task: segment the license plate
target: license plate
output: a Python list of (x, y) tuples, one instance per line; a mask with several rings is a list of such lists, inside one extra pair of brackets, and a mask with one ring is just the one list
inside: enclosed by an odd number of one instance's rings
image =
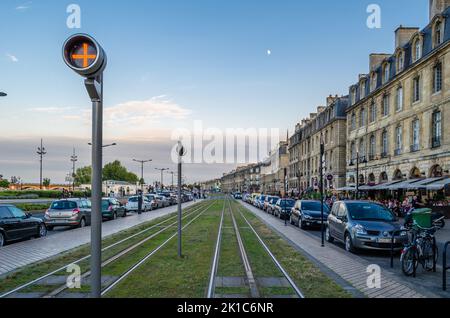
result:
[(377, 242), (380, 243), (392, 243), (392, 239), (384, 238), (380, 238), (382, 239), (378, 239)]

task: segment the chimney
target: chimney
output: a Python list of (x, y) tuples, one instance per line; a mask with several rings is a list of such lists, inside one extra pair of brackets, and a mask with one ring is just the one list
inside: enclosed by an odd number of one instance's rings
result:
[(447, 8), (450, 6), (450, 0), (429, 0), (429, 17), (430, 23), (435, 16), (442, 13)]
[(326, 103), (327, 107), (333, 104), (338, 97), (337, 95), (333, 97), (332, 95), (329, 95), (329, 97), (327, 97)]
[(371, 54), (370, 55), (370, 63), (369, 67), (370, 71), (372, 71), (376, 69), (386, 58), (390, 57), (390, 54), (380, 53), (373, 53)]
[(395, 32), (395, 48), (403, 47), (405, 45), (409, 42), (414, 34), (420, 30), (419, 28), (415, 27), (404, 27), (401, 25)]

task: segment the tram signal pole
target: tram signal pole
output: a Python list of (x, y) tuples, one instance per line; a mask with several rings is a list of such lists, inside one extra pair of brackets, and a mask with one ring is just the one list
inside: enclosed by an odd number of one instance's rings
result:
[(91, 298), (101, 298), (101, 254), (102, 212), (101, 208), (102, 202), (102, 165), (103, 143), (103, 73), (107, 64), (107, 57), (105, 52), (98, 42), (90, 36), (85, 34), (75, 34), (67, 39), (63, 46), (63, 59), (67, 66), (78, 74), (85, 78), (85, 86), (92, 103), (92, 188), (91, 237)]
[(152, 159), (146, 160), (139, 160), (133, 159), (133, 161), (134, 161), (141, 164), (141, 182), (140, 180), (141, 186), (141, 194), (139, 195), (138, 208), (138, 214), (142, 214), (143, 197), (144, 193), (144, 167), (145, 163), (153, 162), (152, 161)]
[(181, 259), (182, 255), (182, 200), (181, 196), (182, 180), (182, 159), (186, 154), (186, 150), (184, 146), (182, 144), (179, 140), (178, 145), (176, 150), (178, 155), (178, 255)]
[(78, 157), (76, 156), (76, 152), (74, 147), (73, 149), (73, 154), (70, 159), (73, 165), (72, 170), (72, 187), (73, 193), (75, 190), (75, 183), (76, 171), (75, 172), (76, 165), (77, 160), (78, 162)]

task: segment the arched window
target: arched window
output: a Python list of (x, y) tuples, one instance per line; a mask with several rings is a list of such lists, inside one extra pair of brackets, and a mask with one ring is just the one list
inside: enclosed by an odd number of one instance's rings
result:
[(383, 67), (383, 84), (387, 83), (389, 81), (390, 77), (390, 65), (389, 63), (385, 63)]
[(374, 185), (376, 181), (375, 175), (372, 173), (371, 173), (368, 178), (368, 181), (370, 185)]
[(420, 149), (420, 123), (419, 119), (414, 119), (412, 122), (412, 142), (411, 151), (414, 152), (419, 151)]
[(372, 101), (370, 108), (369, 120), (371, 124), (372, 123), (375, 122), (377, 118), (377, 109), (376, 105), (374, 101)]
[(411, 170), (410, 175), (410, 179), (420, 179), (422, 176), (421, 171), (416, 167), (415, 167)]
[(397, 88), (396, 95), (396, 111), (398, 112), (402, 110), (403, 108), (403, 88), (404, 87), (400, 86)]
[(439, 46), (442, 42), (442, 23), (440, 19), (438, 19), (434, 25), (433, 42), (435, 47)]
[(388, 148), (388, 134), (386, 130), (385, 129), (382, 133), (381, 141), (382, 147), (382, 155), (381, 153), (382, 158), (387, 158), (389, 149)]
[(402, 170), (397, 169), (394, 173), (393, 179), (394, 181), (399, 180), (403, 180), (403, 175), (401, 171)]
[(430, 177), (433, 178), (438, 178), (443, 177), (443, 170), (441, 166), (439, 165), (434, 165), (430, 170)]
[(358, 149), (359, 155), (360, 162), (365, 161), (366, 153), (366, 146), (364, 138), (361, 138), (359, 142), (359, 151)]
[(366, 123), (366, 111), (364, 107), (363, 107), (360, 112), (360, 118), (359, 125), (360, 127), (364, 127)]
[(413, 47), (413, 62), (415, 62), (422, 58), (422, 42), (420, 38), (418, 36), (414, 42)]
[(404, 68), (405, 54), (403, 50), (399, 50), (396, 57), (397, 67), (397, 73), (400, 73)]
[(366, 94), (366, 81), (364, 78), (360, 83), (360, 99), (361, 99), (365, 98)]
[(395, 155), (399, 155), (402, 153), (403, 145), (403, 130), (402, 126), (398, 125), (396, 129), (396, 133), (395, 137), (396, 143)]
[(370, 90), (372, 93), (375, 89), (376, 91), (377, 85), (377, 76), (376, 72), (373, 72), (371, 76)]
[(441, 146), (442, 138), (442, 113), (439, 111), (434, 111), (432, 115), (432, 148), (437, 148)]
[(433, 69), (433, 93), (437, 93), (442, 91), (442, 82), (443, 84), (442, 77), (442, 64), (441, 62), (437, 62)]
[(380, 184), (387, 183), (388, 181), (388, 176), (386, 172), (382, 172), (380, 175), (380, 180), (379, 178)]

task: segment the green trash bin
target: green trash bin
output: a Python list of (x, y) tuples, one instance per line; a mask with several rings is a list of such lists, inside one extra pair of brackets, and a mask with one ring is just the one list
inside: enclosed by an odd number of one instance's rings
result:
[(432, 210), (430, 209), (416, 209), (412, 214), (412, 218), (415, 225), (417, 225), (422, 228), (428, 228), (426, 229), (432, 228)]

